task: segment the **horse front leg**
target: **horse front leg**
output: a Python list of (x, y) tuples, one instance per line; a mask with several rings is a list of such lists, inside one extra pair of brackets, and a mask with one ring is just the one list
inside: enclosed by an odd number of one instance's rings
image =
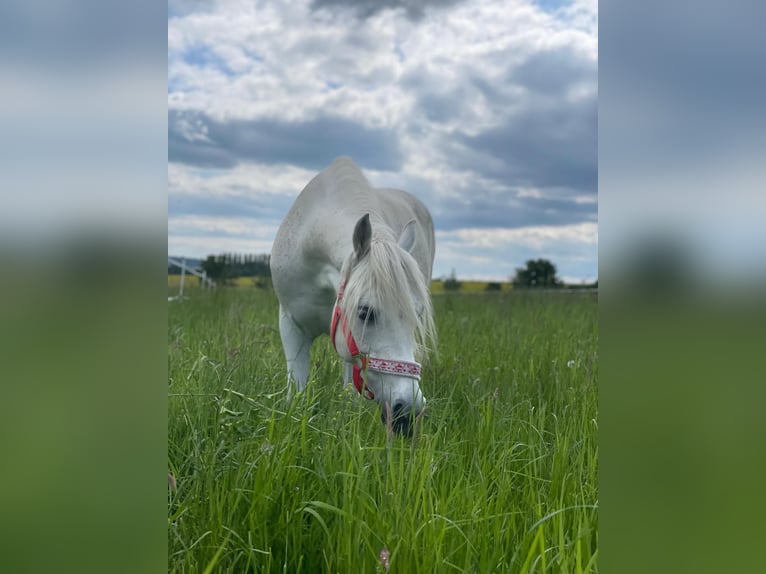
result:
[(298, 393), (302, 392), (305, 388), (308, 381), (310, 360), (310, 350), (313, 340), (303, 332), (288, 313), (280, 305), (279, 322), (280, 333), (287, 366), (288, 388), (288, 398), (292, 398), (293, 382)]

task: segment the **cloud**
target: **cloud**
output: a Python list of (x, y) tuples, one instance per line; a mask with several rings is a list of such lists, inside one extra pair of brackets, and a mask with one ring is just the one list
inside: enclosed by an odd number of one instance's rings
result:
[(434, 267), (434, 277), (445, 277), (452, 268), (459, 269), (462, 276), (486, 280), (507, 280), (514, 274), (517, 267), (523, 267), (525, 260), (542, 257), (549, 259), (557, 265), (558, 274), (562, 276), (595, 279), (597, 275), (596, 259), (597, 255), (598, 231), (595, 222), (563, 226), (543, 226), (514, 229), (498, 228), (489, 229), (469, 228), (437, 232), (437, 262)]
[(514, 83), (538, 94), (557, 96), (565, 95), (570, 88), (579, 84), (591, 89), (596, 86), (598, 70), (596, 61), (565, 46), (560, 46), (552, 49), (538, 52), (531, 55), (520, 65), (511, 70), (509, 77)]
[(186, 235), (174, 233), (168, 237), (168, 254), (181, 254), (181, 256), (203, 258), (210, 254), (225, 253), (269, 253), (273, 244), (273, 239), (254, 239), (250, 237), (232, 237), (225, 235)]
[(198, 166), (224, 169), (233, 167), (243, 161), (269, 164), (286, 163), (317, 170), (322, 169), (339, 155), (352, 155), (360, 165), (375, 169), (394, 170), (400, 167), (402, 159), (396, 132), (385, 128), (371, 128), (343, 118), (326, 116), (312, 120), (292, 122), (270, 119), (217, 121), (202, 112), (168, 111), (168, 161)]
[(168, 230), (175, 235), (202, 237), (223, 237), (250, 238), (256, 240), (272, 240), (278, 229), (278, 222), (270, 225), (263, 223), (263, 219), (256, 217), (222, 217), (206, 215), (178, 215), (168, 219)]
[[(588, 33), (572, 29), (553, 18), (517, 5), (507, 10), (513, 17), (502, 13), (492, 14), (490, 4), (480, 4), (483, 12), (480, 25), (460, 27), (456, 16), (447, 23), (427, 21), (423, 26), (422, 37), (404, 44), (405, 51), (420, 53), (402, 74), (401, 86), (414, 98), (414, 108), (407, 120), (407, 136), (413, 141), (426, 142), (444, 169), (470, 171), (476, 179), (491, 179), (506, 187), (568, 188), (578, 194), (597, 192), (597, 46)], [(437, 44), (442, 37), (447, 46), (433, 49), (436, 55), (429, 55), (430, 44)], [(483, 36), (475, 37), (477, 28), (485, 31)], [(471, 50), (454, 49), (467, 43)], [(568, 5), (556, 14), (576, 8)]]
[(508, 190), (501, 193), (489, 193), (485, 191), (479, 191), (467, 194), (462, 198), (449, 199), (439, 202), (434, 210), (434, 218), (440, 229), (450, 230), (470, 225), (478, 227), (504, 227), (513, 229), (531, 226), (550, 225), (564, 225), (576, 222), (594, 222), (597, 218), (597, 204), (593, 202), (584, 202), (573, 199), (562, 199), (546, 197), (525, 197), (517, 190)]
[(540, 226), (517, 229), (498, 228), (486, 229), (469, 228), (440, 233), (439, 236), (448, 240), (457, 238), (463, 241), (466, 246), (503, 249), (512, 245), (518, 245), (538, 249), (544, 248), (554, 243), (559, 242), (587, 245), (596, 245), (598, 240), (598, 226), (594, 223), (582, 223), (573, 225), (561, 226)]
[(246, 218), (260, 221), (266, 227), (275, 229), (297, 195), (313, 175), (313, 171), (278, 165), (244, 164), (231, 169), (199, 169), (179, 164), (171, 163), (168, 168), (168, 211), (171, 218), (184, 217), (186, 222), (197, 222), (214, 219), (220, 224), (229, 218), (234, 222)]
[(324, 9), (335, 10), (341, 8), (350, 10), (360, 18), (368, 18), (384, 10), (402, 9), (410, 20), (421, 20), (425, 15), (426, 8), (445, 8), (458, 3), (462, 0), (313, 0), (311, 6), (313, 10), (320, 10)]
[(292, 198), (277, 194), (259, 194), (253, 198), (246, 195), (212, 196), (174, 195), (168, 197), (168, 209), (170, 213), (181, 215), (207, 215), (221, 217), (232, 217), (247, 216), (278, 220), (288, 211), (292, 203)]
[(542, 187), (567, 186), (575, 189), (595, 192), (598, 180), (597, 159), (597, 103), (595, 97), (589, 97), (572, 103), (547, 105), (532, 105), (522, 113), (514, 114), (498, 125), (473, 135), (465, 133), (458, 134), (454, 141), (459, 153), (455, 154), (459, 166), (470, 169), (491, 178), (513, 185), (528, 185)]

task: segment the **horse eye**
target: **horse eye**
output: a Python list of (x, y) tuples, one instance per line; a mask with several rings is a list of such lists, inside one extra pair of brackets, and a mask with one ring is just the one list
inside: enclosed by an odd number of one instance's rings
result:
[(375, 310), (371, 307), (367, 305), (363, 305), (359, 307), (358, 313), (358, 317), (361, 321), (374, 324), (376, 320), (376, 315)]

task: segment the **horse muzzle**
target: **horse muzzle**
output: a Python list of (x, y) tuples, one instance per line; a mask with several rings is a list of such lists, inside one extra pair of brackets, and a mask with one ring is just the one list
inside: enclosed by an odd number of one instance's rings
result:
[(398, 400), (393, 402), (393, 406), (390, 402), (386, 402), (382, 405), (381, 414), (381, 419), (383, 424), (390, 428), (397, 434), (401, 436), (409, 437), (413, 436), (414, 431), (425, 412), (425, 405), (421, 406), (418, 404), (408, 404), (404, 401)]

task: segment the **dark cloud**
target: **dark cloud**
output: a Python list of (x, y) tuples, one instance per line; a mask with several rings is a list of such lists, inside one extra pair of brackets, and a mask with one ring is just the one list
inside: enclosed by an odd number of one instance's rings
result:
[(502, 193), (477, 191), (473, 194), (466, 193), (463, 199), (444, 199), (429, 203), (437, 229), (448, 230), (463, 228), (518, 228), (532, 226), (555, 226), (586, 222), (595, 222), (597, 218), (597, 203), (578, 203), (573, 200), (567, 199), (520, 197), (512, 191)]
[(511, 116), (498, 126), (474, 135), (458, 134), (454, 139), (452, 156), (457, 167), (471, 170), (511, 186), (554, 187), (567, 187), (583, 192), (596, 193), (598, 179), (597, 160), (597, 100), (593, 96), (574, 103), (561, 103), (553, 105), (537, 105)]
[[(469, 164), (477, 168), (486, 166), (486, 175), (512, 185), (525, 185), (543, 188), (552, 187), (567, 187), (581, 192), (596, 194), (598, 175), (598, 110), (597, 93), (574, 100), (565, 97), (566, 91), (576, 85), (597, 86), (598, 70), (596, 62), (569, 49), (563, 48), (532, 54), (525, 62), (506, 73), (506, 82), (526, 88), (527, 96), (516, 102), (521, 110), (510, 115), (496, 127), (472, 136), (461, 136), (458, 141), (471, 150)], [(484, 96), (491, 102), (502, 102), (503, 90), (485, 87)]]
[(257, 218), (261, 220), (270, 220), (279, 221), (289, 209), (295, 198), (282, 194), (264, 193), (256, 194), (249, 190), (248, 195), (193, 195), (170, 193), (168, 197), (168, 212), (174, 216), (185, 215), (201, 215), (213, 217), (244, 217)]
[(580, 56), (569, 48), (558, 48), (560, 49), (539, 52), (532, 55), (523, 63), (515, 68), (509, 73), (508, 78), (511, 82), (522, 86), (531, 91), (548, 94), (561, 95), (571, 86), (578, 83), (597, 84), (598, 76), (597, 62)]
[(291, 122), (269, 119), (217, 121), (203, 113), (169, 110), (168, 115), (168, 161), (210, 168), (231, 168), (241, 162), (249, 161), (268, 164), (284, 163), (319, 170), (341, 155), (350, 155), (363, 167), (380, 170), (396, 170), (400, 168), (402, 160), (397, 133), (391, 129), (373, 129), (347, 119), (335, 117), (325, 117), (299, 122)]
[(541, 197), (532, 197), (513, 187), (494, 188), (478, 185), (455, 188), (456, 195), (446, 196), (429, 181), (414, 176), (391, 185), (411, 192), (427, 205), (433, 217), (437, 229), (448, 231), (463, 228), (519, 228), (529, 226), (553, 226), (598, 221), (598, 207), (595, 201), (584, 202), (577, 200), (588, 194), (580, 194), (569, 188), (551, 188), (540, 192)]
[[(512, 110), (542, 105), (536, 102), (563, 107), (569, 105), (563, 101), (568, 89), (577, 86), (597, 86), (598, 76), (597, 62), (574, 53), (570, 48), (534, 53), (522, 64), (511, 68), (499, 79), (491, 81), (481, 74), (481, 70), (471, 69), (461, 69), (457, 81), (451, 77), (437, 74), (423, 67), (408, 71), (402, 79), (402, 85), (417, 97), (417, 117), (436, 123), (447, 123), (453, 121), (467, 121), (466, 114), (471, 115), (476, 104), (480, 103), (488, 108), (494, 116), (500, 118)], [(524, 88), (522, 92), (513, 89), (519, 87)]]
[(408, 120), (409, 129), (422, 130), (429, 130), (428, 123), (442, 124), (457, 121), (466, 110), (466, 104), (476, 97), (476, 90), (465, 82), (456, 82), (444, 75), (433, 71), (422, 65), (408, 70), (401, 76), (400, 85), (416, 98), (415, 111)]
[(453, 94), (423, 93), (418, 99), (418, 104), (419, 110), (424, 116), (428, 120), (435, 123), (445, 123), (456, 118), (461, 110), (460, 102)]
[[(460, 81), (449, 85), (449, 92), (437, 87), (447, 85), (447, 79), (430, 70), (422, 68), (408, 72), (401, 82), (416, 96), (416, 112), (407, 124), (414, 137), (430, 128), (429, 123), (458, 125), (449, 138), (442, 139), (438, 145), (453, 166), (493, 179), (508, 187), (569, 188), (580, 194), (597, 192), (597, 94), (584, 95), (577, 99), (568, 96), (571, 88), (583, 86), (589, 90), (597, 86), (598, 76), (597, 62), (571, 48), (561, 48), (532, 54), (522, 63), (511, 67), (494, 81), (487, 81), (480, 68), (459, 70)], [(477, 133), (468, 130), (476, 123), (473, 115), (476, 109), (486, 109), (495, 119), (494, 126)]]
[(311, 5), (313, 10), (331, 9), (350, 9), (360, 18), (367, 18), (383, 10), (403, 8), (408, 18), (412, 20), (418, 20), (424, 17), (427, 8), (442, 8), (451, 6), (463, 0), (313, 0)]

